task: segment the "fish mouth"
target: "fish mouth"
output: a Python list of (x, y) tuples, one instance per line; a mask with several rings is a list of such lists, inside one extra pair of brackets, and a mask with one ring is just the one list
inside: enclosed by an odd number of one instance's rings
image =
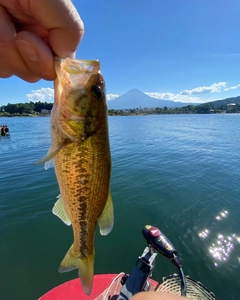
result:
[(101, 73), (100, 68), (100, 62), (97, 60), (75, 60), (68, 58), (65, 59), (55, 58), (55, 68), (60, 85), (66, 90), (70, 90), (83, 89), (84, 92), (86, 86), (87, 86), (88, 82), (91, 77)]
[(55, 57), (55, 61), (57, 69), (59, 67), (70, 75), (77, 75), (89, 73), (99, 73), (100, 71), (100, 62), (97, 60), (76, 60), (68, 58), (64, 59), (61, 59), (57, 57)]

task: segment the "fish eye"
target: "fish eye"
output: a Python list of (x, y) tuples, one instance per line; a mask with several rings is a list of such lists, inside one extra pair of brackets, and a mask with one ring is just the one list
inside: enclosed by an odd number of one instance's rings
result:
[(100, 99), (102, 96), (102, 92), (100, 87), (96, 85), (94, 85), (92, 86), (90, 91), (92, 96), (97, 99)]

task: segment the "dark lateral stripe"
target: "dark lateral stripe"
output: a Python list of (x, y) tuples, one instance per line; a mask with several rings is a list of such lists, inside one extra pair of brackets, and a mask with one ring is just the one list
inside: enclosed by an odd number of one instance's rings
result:
[(86, 257), (88, 253), (87, 244), (87, 198), (84, 196), (80, 196), (79, 199), (79, 209), (78, 207), (79, 213), (79, 217), (80, 235), (80, 248), (79, 250), (82, 256), (85, 257)]

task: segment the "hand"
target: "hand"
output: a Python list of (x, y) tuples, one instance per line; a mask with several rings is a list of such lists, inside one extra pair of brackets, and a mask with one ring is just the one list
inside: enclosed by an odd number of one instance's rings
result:
[(42, 78), (48, 80), (54, 80), (56, 76), (53, 60), (55, 54), (61, 58), (74, 57), (78, 46), (83, 36), (84, 30), (84, 26), (77, 11), (70, 0), (0, 0), (0, 77), (5, 78), (15, 75), (29, 82), (36, 82)]

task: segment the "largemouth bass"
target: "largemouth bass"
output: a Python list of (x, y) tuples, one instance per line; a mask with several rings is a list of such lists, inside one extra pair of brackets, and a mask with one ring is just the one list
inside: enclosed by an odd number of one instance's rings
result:
[(111, 160), (109, 143), (105, 83), (100, 71), (100, 63), (96, 61), (73, 60), (68, 58), (64, 60), (56, 59), (55, 66), (57, 77), (54, 83), (55, 93), (54, 105), (51, 114), (51, 128), (52, 144), (46, 157), (38, 162), (44, 162), (47, 169), (49, 161), (53, 158), (55, 171), (60, 191), (59, 200), (54, 204), (53, 213), (59, 217), (68, 225), (72, 224), (74, 241), (61, 263), (58, 272), (65, 272), (78, 268), (78, 273), (84, 290), (87, 295), (91, 293), (94, 270), (94, 237), (96, 226), (98, 221), (101, 235), (107, 235), (113, 228), (113, 206), (110, 191)]

